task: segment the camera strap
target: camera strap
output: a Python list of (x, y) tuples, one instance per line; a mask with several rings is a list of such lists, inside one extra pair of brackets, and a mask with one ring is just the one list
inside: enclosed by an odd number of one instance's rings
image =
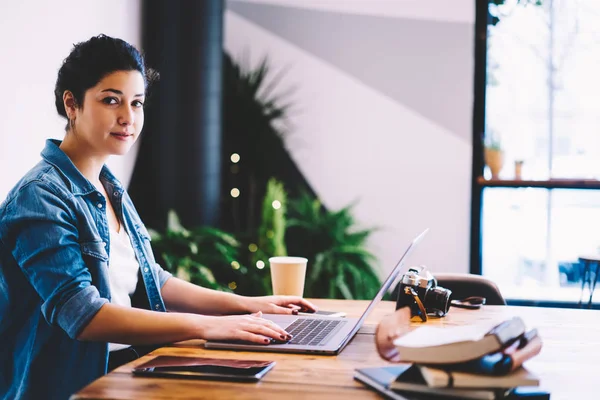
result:
[(479, 309), (486, 303), (486, 298), (478, 296), (472, 296), (461, 300), (451, 300), (450, 305), (454, 307), (474, 310)]
[(413, 288), (409, 286), (405, 286), (404, 290), (405, 294), (412, 296), (419, 309), (419, 316), (423, 322), (426, 322), (428, 318), (426, 310), (422, 302), (417, 293)]

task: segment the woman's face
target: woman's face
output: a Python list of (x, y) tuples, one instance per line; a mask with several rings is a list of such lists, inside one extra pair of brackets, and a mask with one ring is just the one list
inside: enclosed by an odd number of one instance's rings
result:
[(97, 156), (120, 155), (127, 153), (138, 137), (142, 129), (144, 121), (143, 103), (145, 99), (145, 83), (140, 71), (117, 71), (108, 75), (99, 81), (97, 85), (87, 90), (84, 95), (83, 106), (76, 109), (75, 128), (72, 133), (76, 136), (77, 142), (85, 147), (87, 151)]

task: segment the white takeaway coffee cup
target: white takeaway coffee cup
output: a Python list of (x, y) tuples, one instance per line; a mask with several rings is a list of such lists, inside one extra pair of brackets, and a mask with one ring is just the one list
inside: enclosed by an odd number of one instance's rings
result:
[(307, 259), (302, 257), (280, 256), (269, 258), (273, 293), (275, 295), (284, 295), (303, 296), (305, 279), (307, 264)]

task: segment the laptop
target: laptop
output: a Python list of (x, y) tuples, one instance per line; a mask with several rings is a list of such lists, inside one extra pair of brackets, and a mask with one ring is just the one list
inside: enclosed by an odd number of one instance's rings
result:
[(311, 353), (335, 355), (340, 353), (362, 326), (366, 318), (380, 301), (399, 275), (406, 259), (427, 233), (427, 228), (412, 241), (373, 299), (360, 318), (335, 318), (324, 316), (318, 316), (270, 314), (264, 314), (263, 318), (271, 320), (283, 328), (294, 337), (287, 343), (278, 344), (274, 343), (266, 345), (256, 344), (243, 341), (209, 341), (205, 342), (205, 348), (212, 349), (242, 350), (253, 351), (301, 353)]

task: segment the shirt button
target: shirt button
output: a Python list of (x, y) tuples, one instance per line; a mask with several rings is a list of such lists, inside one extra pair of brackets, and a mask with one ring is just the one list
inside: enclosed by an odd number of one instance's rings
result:
[(97, 206), (98, 208), (102, 208), (103, 207), (102, 203), (98, 203)]
[(107, 242), (103, 242), (103, 246), (106, 247), (107, 247)]
[(156, 310), (159, 310), (160, 309), (160, 305), (158, 304), (156, 304), (155, 307)]
[(144, 269), (144, 272), (148, 272), (149, 270), (146, 266)]

